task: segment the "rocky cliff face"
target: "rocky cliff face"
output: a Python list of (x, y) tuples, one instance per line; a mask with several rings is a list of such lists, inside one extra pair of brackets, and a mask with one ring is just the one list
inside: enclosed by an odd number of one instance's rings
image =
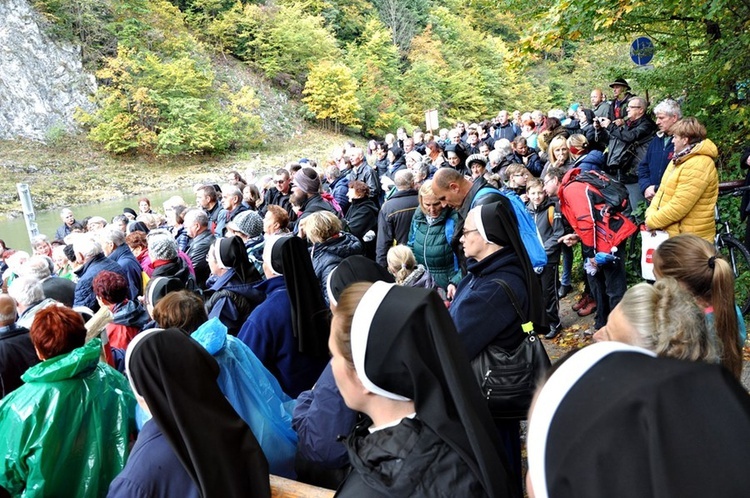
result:
[(96, 85), (94, 77), (83, 72), (79, 46), (68, 45), (52, 39), (43, 32), (40, 26), (41, 18), (26, 0), (0, 0), (0, 139), (10, 139), (20, 137), (44, 141), (52, 131), (65, 130), (71, 132), (77, 128), (72, 116), (77, 107), (90, 108), (88, 96), (94, 92)]

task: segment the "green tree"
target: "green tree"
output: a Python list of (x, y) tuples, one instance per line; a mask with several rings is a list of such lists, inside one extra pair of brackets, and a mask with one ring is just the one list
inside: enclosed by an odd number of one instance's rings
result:
[(353, 76), (352, 71), (345, 64), (328, 61), (322, 61), (312, 69), (309, 75), (303, 92), (304, 96), (303, 101), (316, 118), (324, 121), (328, 128), (332, 123), (335, 130), (339, 131), (341, 124), (356, 127), (358, 123), (357, 114), (360, 108), (356, 95), (357, 83)]

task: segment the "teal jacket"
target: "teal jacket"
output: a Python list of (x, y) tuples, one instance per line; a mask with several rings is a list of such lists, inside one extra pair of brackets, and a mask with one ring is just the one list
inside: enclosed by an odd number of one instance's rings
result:
[(0, 405), (0, 485), (13, 496), (30, 497), (54, 496), (105, 497), (110, 483), (124, 467), (128, 454), (128, 438), (135, 431), (133, 417), (135, 401), (128, 383), (123, 375), (100, 361), (101, 340), (95, 339), (85, 345), (70, 352), (44, 361), (26, 371), (21, 379), (26, 383), (3, 399)]
[(450, 242), (454, 234), (457, 222), (457, 213), (446, 207), (430, 226), (425, 215), (419, 207), (413, 217), (408, 240), (408, 246), (413, 250), (417, 263), (424, 265), (435, 280), (439, 287), (445, 289), (450, 282), (457, 286), (461, 279), (461, 274), (458, 262), (451, 247)]

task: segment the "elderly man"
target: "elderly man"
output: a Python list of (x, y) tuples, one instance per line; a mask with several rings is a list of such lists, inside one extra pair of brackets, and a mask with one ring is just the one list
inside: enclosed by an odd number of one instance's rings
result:
[(610, 103), (606, 101), (603, 93), (601, 89), (596, 88), (591, 91), (590, 99), (591, 103), (591, 109), (594, 113), (597, 118), (602, 117), (609, 117)]
[[(274, 187), (267, 190), (265, 194), (265, 199), (264, 206), (276, 205), (281, 207), (287, 211), (290, 221), (296, 220), (296, 215), (293, 209), (290, 201), (291, 189), (291, 176), (289, 170), (282, 168), (276, 170), (273, 180)], [(265, 208), (261, 214), (265, 215)]]
[(36, 277), (29, 275), (25, 275), (16, 278), (11, 284), (8, 289), (8, 293), (15, 302), (19, 316), (16, 322), (19, 327), (30, 328), (36, 314), (40, 310), (48, 306), (55, 305), (56, 301), (45, 297), (43, 289), (42, 282)]
[(225, 219), (224, 213), (215, 187), (211, 185), (202, 185), (196, 191), (196, 202), (197, 206), (203, 209), (207, 215), (210, 221), (210, 233), (216, 237), (221, 237), (224, 231)]
[(639, 186), (646, 200), (650, 203), (657, 191), (663, 174), (674, 152), (674, 144), (672, 140), (671, 128), (682, 116), (681, 109), (679, 103), (671, 99), (666, 99), (657, 105), (654, 110), (657, 125), (659, 129), (654, 139), (650, 142), (645, 155), (638, 165), (637, 172), (639, 180)]
[(184, 226), (191, 241), (188, 251), (188, 255), (192, 263), (195, 274), (195, 279), (198, 286), (203, 289), (210, 274), (210, 269), (207, 260), (207, 256), (210, 246), (214, 239), (208, 227), (209, 221), (208, 215), (202, 210), (198, 209), (189, 209), (184, 216)]
[(224, 236), (226, 223), (232, 220), (240, 213), (248, 210), (248, 207), (243, 204), (243, 195), (241, 189), (235, 185), (225, 185), (222, 189), (222, 205), (225, 213), (224, 216), (224, 230), (220, 236)]
[(614, 176), (627, 187), (631, 205), (634, 209), (645, 198), (639, 186), (635, 168), (645, 155), (649, 145), (656, 132), (656, 124), (646, 115), (647, 103), (642, 97), (631, 97), (627, 107), (627, 119), (617, 119), (613, 121), (603, 117), (601, 121), (602, 126), (607, 128), (610, 138), (608, 147), (607, 172)]
[(401, 170), (396, 173), (394, 180), (396, 190), (393, 194), (383, 205), (378, 217), (378, 230), (376, 250), (376, 262), (387, 268), (387, 253), (389, 248), (395, 245), (407, 243), (412, 219), (415, 211), (419, 204), (417, 192), (414, 188), (414, 180), (412, 172), (407, 170)]
[(69, 307), (73, 306), (76, 284), (70, 280), (65, 278), (61, 278), (54, 274), (54, 263), (49, 257), (36, 255), (30, 258), (20, 269), (21, 275), (36, 277), (42, 284), (43, 292), (45, 297), (52, 299)]
[(22, 385), (21, 375), (30, 367), (40, 362), (29, 336), (29, 329), (16, 324), (17, 311), (14, 299), (7, 294), (0, 294), (0, 399)]
[(629, 92), (632, 89), (624, 78), (619, 78), (609, 85), (613, 90), (614, 99), (609, 104), (609, 109), (607, 117), (611, 121), (624, 120), (627, 115), (627, 109), (629, 101), (635, 96)]
[(349, 151), (349, 157), (352, 168), (349, 174), (349, 183), (353, 182), (357, 180), (364, 182), (370, 189), (370, 198), (377, 198), (379, 194), (379, 184), (377, 172), (366, 163), (364, 152), (361, 148), (354, 148)]
[(76, 221), (73, 212), (69, 208), (65, 208), (61, 210), (60, 216), (64, 224), (58, 228), (55, 235), (55, 240), (62, 240), (71, 233), (73, 224), (77, 222)]
[(100, 271), (107, 270), (120, 274), (127, 278), (127, 275), (120, 265), (116, 262), (106, 257), (100, 244), (91, 236), (87, 234), (77, 237), (73, 243), (73, 248), (76, 260), (82, 266), (75, 272), (79, 278), (75, 288), (74, 306), (84, 306), (90, 309), (94, 312), (98, 311), (99, 307), (93, 288), (93, 280)]
[(96, 232), (96, 235), (105, 255), (110, 259), (118, 263), (125, 273), (129, 284), (129, 291), (128, 295), (129, 299), (135, 301), (139, 295), (143, 294), (142, 268), (130, 249), (125, 242), (125, 234), (114, 226), (107, 226)]

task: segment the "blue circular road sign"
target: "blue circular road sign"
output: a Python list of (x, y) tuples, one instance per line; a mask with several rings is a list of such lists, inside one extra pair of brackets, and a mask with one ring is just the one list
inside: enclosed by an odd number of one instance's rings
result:
[(632, 42), (630, 49), (630, 58), (636, 65), (643, 66), (648, 65), (654, 57), (655, 48), (652, 40), (648, 37), (643, 36), (636, 39)]

